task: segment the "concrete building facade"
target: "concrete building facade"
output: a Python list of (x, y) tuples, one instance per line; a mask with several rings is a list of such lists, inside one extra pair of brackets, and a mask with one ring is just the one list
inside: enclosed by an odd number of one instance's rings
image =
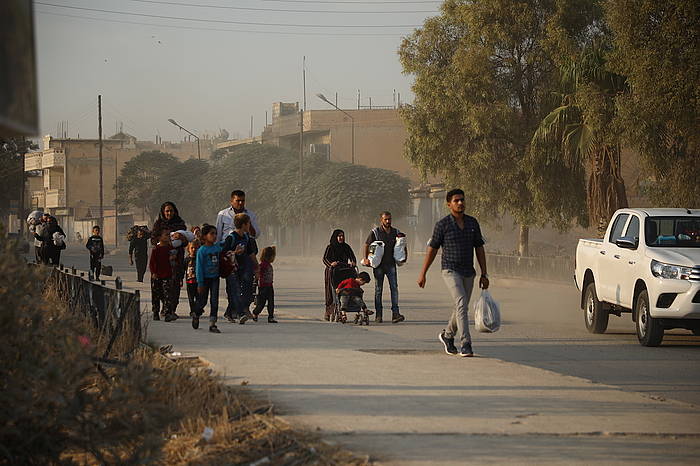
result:
[[(344, 110), (348, 115), (335, 109), (323, 110), (308, 110), (303, 112), (303, 145), (304, 154), (313, 153), (322, 154), (329, 160), (347, 162), (353, 162), (353, 125), (354, 127), (354, 163), (376, 168), (391, 170), (411, 179), (416, 184), (419, 180), (418, 172), (406, 161), (403, 155), (405, 141), (407, 133), (398, 108), (363, 109)], [(216, 148), (225, 148), (243, 144), (259, 143), (270, 144), (294, 151), (299, 151), (301, 119), (298, 103), (275, 102), (272, 109), (272, 123), (266, 126), (261, 135), (252, 138), (230, 141), (218, 144)]]
[[(45, 136), (42, 141), (41, 150), (25, 154), (24, 169), (28, 176), (25, 185), (26, 210), (40, 209), (56, 216), (70, 240), (75, 240), (78, 232), (84, 237), (86, 225), (99, 222), (99, 139), (62, 139)], [(114, 243), (116, 235), (124, 234), (133, 223), (133, 218), (130, 214), (124, 215), (120, 214), (115, 225), (115, 189), (117, 178), (124, 164), (142, 152), (158, 150), (172, 154), (181, 161), (197, 157), (197, 142), (185, 142), (181, 143), (137, 141), (134, 137), (124, 133), (118, 133), (112, 137), (103, 139), (102, 161), (103, 173), (103, 209), (105, 217), (103, 231), (106, 243)], [(209, 158), (213, 145), (212, 141), (201, 140), (202, 158)]]

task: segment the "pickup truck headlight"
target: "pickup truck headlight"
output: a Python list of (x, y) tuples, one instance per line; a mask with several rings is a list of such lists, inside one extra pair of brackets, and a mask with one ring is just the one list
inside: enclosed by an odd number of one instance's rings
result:
[(666, 279), (681, 279), (688, 280), (692, 271), (692, 267), (686, 267), (663, 263), (652, 259), (651, 264), (651, 271), (654, 276)]

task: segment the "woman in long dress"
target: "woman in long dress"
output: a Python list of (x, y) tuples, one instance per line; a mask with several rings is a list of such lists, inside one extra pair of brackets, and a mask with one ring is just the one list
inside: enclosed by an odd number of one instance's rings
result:
[(337, 229), (333, 232), (323, 257), (323, 262), (325, 266), (325, 320), (329, 320), (334, 308), (334, 297), (335, 291), (332, 281), (332, 276), (333, 268), (340, 264), (349, 264), (356, 267), (356, 257), (352, 249), (345, 241), (345, 234), (343, 230)]

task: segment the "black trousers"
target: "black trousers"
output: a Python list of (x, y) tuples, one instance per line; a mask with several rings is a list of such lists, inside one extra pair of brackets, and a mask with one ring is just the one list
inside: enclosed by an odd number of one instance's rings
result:
[(197, 289), (199, 284), (195, 283), (186, 283), (188, 300), (190, 308), (191, 313), (196, 313), (199, 315), (201, 314), (201, 310), (198, 307), (197, 298), (198, 300), (198, 293)]
[(101, 272), (101, 258), (98, 256), (90, 255), (90, 271), (92, 272), (93, 276), (96, 280), (98, 280)]
[(174, 312), (173, 305), (174, 294), (173, 291), (173, 282), (172, 278), (162, 279), (153, 278), (151, 281), (152, 293), (152, 310), (154, 314), (160, 313), (162, 304), (164, 312), (166, 315)]
[(137, 281), (142, 283), (147, 268), (148, 260), (148, 254), (142, 255), (136, 254), (134, 260), (135, 258), (135, 262), (137, 273)]
[(268, 319), (272, 319), (274, 316), (274, 288), (271, 286), (267, 287), (259, 287), (258, 293), (256, 297), (256, 306), (252, 314), (259, 315), (262, 311), (266, 304), (267, 305), (268, 315)]

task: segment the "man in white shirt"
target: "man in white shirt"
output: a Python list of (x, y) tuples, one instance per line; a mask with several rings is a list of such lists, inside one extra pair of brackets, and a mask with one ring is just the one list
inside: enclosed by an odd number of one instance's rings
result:
[(259, 237), (260, 231), (257, 221), (257, 217), (255, 213), (245, 208), (245, 193), (240, 190), (235, 190), (231, 193), (230, 202), (230, 207), (222, 210), (218, 213), (216, 222), (217, 234), (217, 242), (221, 241), (235, 229), (233, 219), (236, 214), (243, 213), (247, 214), (250, 218), (251, 222), (250, 236), (254, 238)]

